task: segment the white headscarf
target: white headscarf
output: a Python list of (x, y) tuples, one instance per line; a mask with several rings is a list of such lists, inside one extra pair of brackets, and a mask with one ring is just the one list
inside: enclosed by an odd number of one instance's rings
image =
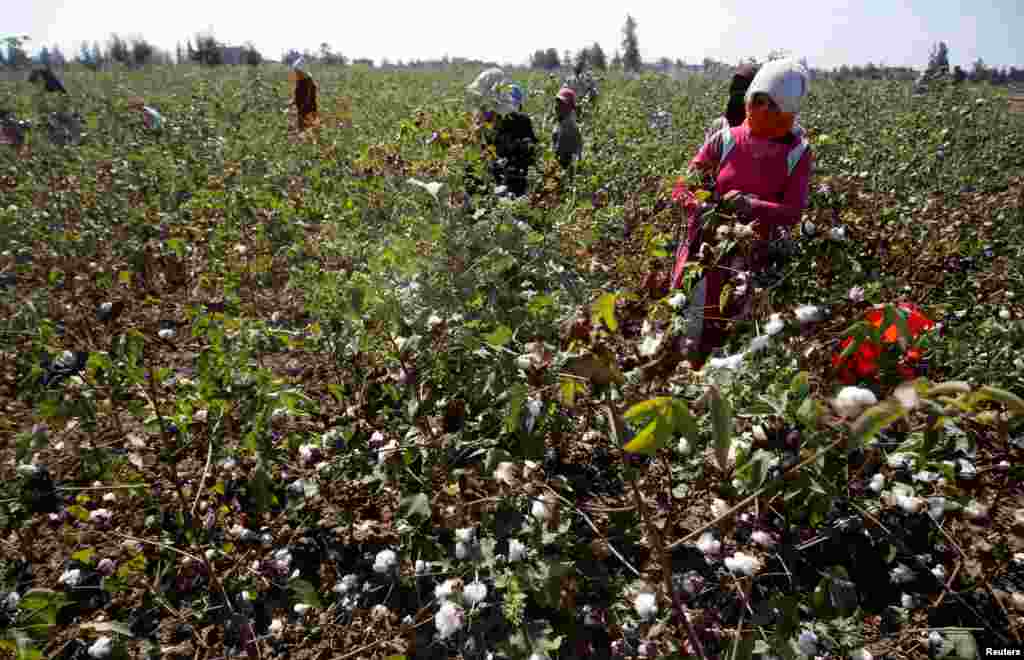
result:
[(507, 114), (518, 110), (522, 100), (520, 95), (519, 103), (517, 103), (512, 90), (514, 85), (501, 68), (492, 68), (484, 71), (466, 88), (467, 103), (473, 110), (495, 111), (501, 114)]
[(745, 99), (748, 104), (756, 93), (764, 93), (769, 95), (783, 113), (795, 113), (799, 112), (802, 99), (809, 91), (809, 76), (807, 70), (799, 63), (792, 59), (782, 59), (768, 62), (761, 66), (746, 92)]

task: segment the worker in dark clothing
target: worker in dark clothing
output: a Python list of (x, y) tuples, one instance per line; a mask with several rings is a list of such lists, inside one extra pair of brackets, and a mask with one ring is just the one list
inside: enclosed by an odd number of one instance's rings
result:
[[(528, 169), (535, 164), (537, 139), (530, 117), (521, 111), (525, 94), (520, 86), (507, 80), (500, 68), (484, 71), (467, 89), (470, 101), (477, 109), (475, 121), (483, 146), (494, 148), (495, 158), (488, 166), (496, 184), (515, 196), (526, 194)], [(466, 179), (471, 191), (480, 185), (470, 174)]]
[(58, 92), (66, 95), (67, 92), (62, 83), (53, 72), (46, 68), (37, 68), (30, 73), (29, 82), (33, 84), (43, 83), (46, 92)]

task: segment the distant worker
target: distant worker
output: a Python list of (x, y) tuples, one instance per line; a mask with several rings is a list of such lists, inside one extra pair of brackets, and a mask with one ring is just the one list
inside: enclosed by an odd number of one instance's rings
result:
[(746, 107), (745, 95), (757, 71), (756, 67), (750, 64), (743, 64), (737, 69), (732, 78), (729, 89), (729, 97), (724, 115), (716, 118), (706, 130), (705, 138), (710, 137), (726, 126), (734, 127), (742, 125), (746, 117)]
[(56, 92), (67, 95), (67, 91), (60, 80), (56, 76), (49, 68), (37, 68), (31, 72), (28, 79), (30, 83), (35, 84), (42, 83), (46, 92)]
[(300, 58), (293, 63), (290, 78), (294, 84), (294, 98), (293, 102), (297, 110), (298, 118), (298, 131), (303, 131), (318, 124), (317, 87), (311, 76), (305, 69), (304, 59)]
[(576, 93), (568, 87), (563, 87), (555, 97), (555, 108), (557, 123), (552, 135), (552, 146), (563, 170), (568, 170), (582, 155), (582, 137), (576, 119)]
[(519, 85), (507, 79), (501, 69), (494, 68), (482, 72), (472, 84), (467, 87), (467, 100), (476, 109), (475, 124), (481, 136), (483, 147), (494, 147), (495, 159), (489, 164), (491, 173), (497, 185), (513, 196), (521, 196), (527, 192), (528, 170), (536, 161), (536, 146), (538, 142), (530, 117), (522, 111), (525, 93)]

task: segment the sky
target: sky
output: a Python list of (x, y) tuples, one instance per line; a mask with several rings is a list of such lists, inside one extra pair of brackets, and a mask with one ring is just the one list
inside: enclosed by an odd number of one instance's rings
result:
[(170, 4), (135, 0), (32, 0), (7, 3), (1, 36), (29, 35), (28, 52), (56, 43), (71, 58), (82, 41), (105, 43), (111, 33), (140, 36), (168, 51), (200, 31), (210, 31), (219, 41), (235, 46), (251, 40), (266, 58), (277, 59), (288, 49), (316, 51), (323, 41), (345, 56), (387, 60), (438, 59), (446, 55), (511, 64), (524, 63), (536, 49), (577, 50), (598, 41), (609, 57), (620, 47), (622, 26), (628, 12), (636, 21), (641, 55), (646, 61), (666, 57), (697, 65), (706, 57), (729, 63), (751, 56), (763, 59), (771, 50), (782, 49), (807, 59), (809, 66), (826, 69), (868, 63), (924, 68), (933, 43), (943, 39), (949, 47), (951, 64), (968, 67), (979, 57), (991, 66), (1024, 66), (1024, 0), (957, 1), (953, 0), (798, 0), (781, 4), (739, 0), (668, 2), (661, 0), (627, 0), (621, 3), (588, 3), (523, 0), (487, 3), (462, 0), (382, 0), (366, 2), (307, 0), (294, 4), (225, 0), (176, 0)]

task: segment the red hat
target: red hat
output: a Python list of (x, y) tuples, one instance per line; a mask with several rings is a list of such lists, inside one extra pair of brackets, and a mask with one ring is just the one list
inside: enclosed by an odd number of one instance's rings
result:
[(576, 107), (576, 95), (575, 91), (568, 87), (562, 87), (556, 96), (556, 98), (567, 104), (570, 108), (575, 109)]

